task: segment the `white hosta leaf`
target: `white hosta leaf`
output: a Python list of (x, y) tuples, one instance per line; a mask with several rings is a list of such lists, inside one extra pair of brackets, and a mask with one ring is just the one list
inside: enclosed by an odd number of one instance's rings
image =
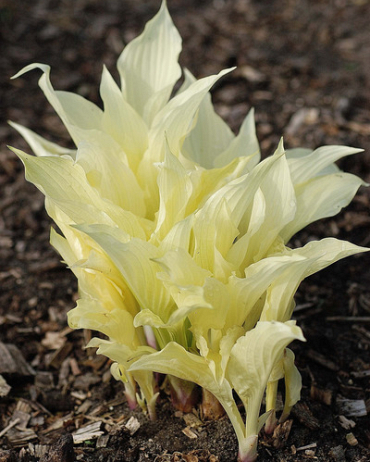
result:
[(168, 344), (159, 352), (144, 356), (131, 365), (130, 371), (143, 370), (148, 370), (160, 373), (173, 375), (184, 380), (189, 380), (202, 386), (208, 381), (212, 387), (214, 379), (209, 370), (207, 363), (205, 359), (193, 353), (188, 352), (181, 346), (173, 342)]
[[(137, 175), (140, 183), (145, 190), (148, 205), (148, 217), (153, 218), (159, 206), (159, 197), (157, 183), (158, 170), (155, 165), (164, 160), (166, 150), (166, 146), (173, 155), (179, 157), (182, 144), (186, 136), (191, 130), (195, 115), (202, 100), (214, 83), (226, 73), (231, 71), (226, 69), (215, 76), (207, 77), (194, 82), (187, 90), (171, 99), (169, 103), (156, 115), (149, 133), (150, 144), (148, 149), (144, 155), (138, 169)], [(187, 161), (195, 168), (194, 163), (189, 160)]]
[(160, 257), (158, 248), (140, 239), (133, 238), (127, 242), (122, 242), (114, 232), (114, 229), (98, 225), (81, 226), (77, 227), (84, 232), (94, 240), (111, 259), (121, 274), (125, 282), (137, 300), (142, 309), (148, 309), (161, 318), (165, 324), (168, 320), (174, 307), (169, 294), (164, 288), (162, 283), (157, 277), (158, 271), (161, 271), (161, 267), (154, 260)]
[(260, 184), (260, 189), (256, 193), (255, 201), (253, 205), (247, 231), (245, 235), (249, 237), (244, 239), (244, 235), (240, 240), (241, 244), (236, 243), (236, 248), (233, 255), (229, 255), (234, 259), (244, 255), (244, 257), (241, 261), (236, 260), (240, 265), (244, 267), (265, 257), (270, 248), (279, 236), (280, 231), (289, 223), (294, 219), (296, 211), (296, 205), (294, 189), (291, 180), (287, 162), (285, 156), (281, 156), (272, 167), (262, 180)]
[[(232, 181), (237, 179), (249, 172), (247, 167), (248, 163), (248, 159), (244, 158), (239, 158), (234, 160), (224, 167), (219, 168), (205, 169), (196, 165), (186, 170), (191, 180), (193, 191), (192, 195), (189, 200), (186, 211), (186, 215), (187, 215), (201, 208), (210, 197), (211, 195)], [(183, 158), (181, 155), (180, 159), (183, 164)]]
[(230, 408), (235, 408), (235, 403), (232, 396), (232, 390), (227, 380), (225, 380), (220, 384), (212, 372), (206, 359), (193, 353), (187, 351), (181, 346), (174, 342), (170, 342), (159, 352), (143, 356), (136, 361), (130, 366), (129, 371), (134, 372), (140, 370), (147, 370), (160, 373), (172, 375), (184, 380), (191, 381), (210, 391), (221, 403), (227, 412), (226, 404)]
[[(110, 277), (110, 273), (99, 271), (99, 267), (96, 269), (91, 267), (89, 259), (85, 261), (78, 261), (70, 268), (78, 278), (79, 284), (79, 293), (82, 297), (99, 300), (106, 311), (111, 311), (117, 308), (130, 312), (133, 317), (138, 311), (138, 306), (130, 295), (123, 281), (119, 277)], [(111, 273), (118, 272), (113, 267)], [(91, 253), (96, 252), (92, 249)], [(110, 262), (111, 268), (113, 266)]]
[(297, 232), (309, 224), (319, 219), (334, 216), (339, 213), (342, 208), (348, 205), (356, 193), (359, 187), (365, 183), (358, 177), (347, 173), (340, 172), (329, 175), (319, 176), (314, 178), (305, 183), (300, 184), (295, 187), (295, 191), (297, 204), (297, 210), (294, 221), (287, 224), (280, 234), (286, 243)]
[(305, 276), (306, 277), (323, 269), (341, 259), (362, 252), (368, 252), (370, 249), (365, 247), (358, 246), (347, 241), (344, 241), (333, 238), (326, 238), (319, 241), (314, 241), (310, 242), (303, 247), (289, 251), (289, 254), (293, 254), (299, 256), (312, 259), (312, 264)]
[[(290, 321), (286, 323), (270, 322), (258, 322), (255, 328), (249, 331), (242, 337), (237, 340), (231, 351), (231, 355), (228, 364), (227, 375), (233, 387), (243, 401), (248, 403), (247, 408), (252, 415), (252, 408), (257, 411), (257, 419), (262, 399), (267, 382), (275, 364), (280, 360), (287, 345), (294, 340), (305, 340), (300, 328), (295, 325), (295, 322)], [(247, 411), (247, 419), (249, 418)]]
[[(149, 354), (141, 357), (130, 366), (129, 371), (133, 373), (137, 371), (151, 371), (174, 376), (184, 380), (193, 382), (212, 393), (218, 400), (224, 408), (232, 423), (238, 439), (239, 444), (245, 441), (244, 424), (235, 402), (233, 398), (232, 389), (228, 381), (225, 379), (220, 382), (214, 373), (219, 371), (215, 371), (213, 365), (203, 357), (187, 351), (181, 346), (174, 342), (169, 342), (162, 350), (157, 353)], [(220, 369), (218, 364), (215, 369)]]
[[(149, 414), (155, 416), (155, 409), (153, 409), (158, 393), (155, 392), (155, 387), (153, 375), (150, 371), (146, 371), (142, 370), (129, 373), (128, 368), (131, 362), (136, 358), (155, 350), (149, 347), (122, 344), (97, 338), (93, 338), (86, 347), (98, 347), (97, 354), (102, 354), (118, 364), (115, 368), (113, 365), (113, 373), (115, 378), (124, 382), (126, 391), (125, 393), (131, 405), (135, 407), (136, 401), (141, 402), (144, 407), (144, 400), (148, 408)], [(135, 381), (139, 387), (142, 396), (139, 401), (138, 396), (135, 396), (136, 386)]]
[(128, 156), (130, 164), (135, 171), (141, 158), (148, 145), (148, 129), (141, 117), (125, 99), (117, 85), (108, 70), (104, 66), (100, 88), (100, 92), (104, 105), (104, 112), (102, 116), (102, 127), (122, 148)]
[(264, 257), (267, 251), (276, 239), (283, 227), (294, 219), (296, 211), (296, 203), (294, 190), (285, 156), (281, 156), (275, 163), (263, 180), (260, 187), (264, 196), (265, 203), (264, 220), (258, 231), (248, 243), (254, 250), (253, 260), (257, 261)]
[[(213, 168), (216, 157), (226, 149), (235, 137), (231, 130), (221, 117), (217, 115), (212, 104), (211, 95), (207, 93), (201, 103), (197, 115), (196, 124), (186, 139), (181, 152), (188, 158), (207, 168)], [(192, 76), (189, 71), (185, 70), (185, 79), (189, 84), (197, 80)], [(221, 165), (224, 165), (230, 162), (226, 162)]]
[[(13, 149), (25, 166), (27, 180), (31, 182), (51, 201), (60, 208), (69, 219), (69, 224), (84, 223), (100, 223), (119, 226), (121, 230), (132, 236), (136, 236), (145, 239), (146, 233), (144, 228), (145, 224), (141, 222), (139, 217), (130, 212), (123, 210), (118, 206), (100, 196), (97, 190), (91, 186), (87, 180), (85, 172), (81, 166), (70, 158), (58, 157), (36, 157), (28, 155), (19, 150)], [(55, 216), (51, 218), (58, 220)]]
[(43, 91), (47, 99), (63, 122), (77, 146), (81, 140), (80, 131), (75, 132), (74, 128), (77, 127), (84, 130), (97, 129), (101, 129), (102, 113), (101, 109), (81, 96), (73, 93), (62, 91), (55, 91), (50, 82), (50, 66), (38, 63), (34, 63), (27, 66), (17, 73), (13, 78), (17, 78), (25, 73), (37, 68), (42, 70), (43, 74), (39, 81), (39, 85)]
[(132, 344), (130, 345), (123, 343), (119, 343), (114, 341), (106, 340), (99, 338), (92, 338), (86, 347), (89, 348), (98, 348), (97, 354), (101, 354), (120, 364), (127, 370), (129, 366), (129, 362), (142, 355), (156, 351), (150, 347), (146, 346), (136, 346)]
[[(272, 369), (268, 379), (268, 382), (275, 382), (283, 378), (284, 377), (283, 358), (283, 356), (280, 360), (275, 363), (273, 368)], [(284, 353), (286, 350), (285, 348)]]
[(192, 193), (192, 185), (185, 169), (176, 157), (167, 150), (164, 162), (159, 165), (160, 171), (157, 179), (160, 199), (160, 203), (157, 220), (157, 226), (155, 232), (160, 240), (164, 238), (175, 224), (185, 218), (185, 213), (188, 201)]
[[(175, 224), (164, 238), (159, 244), (159, 247), (161, 254), (166, 254), (165, 253), (170, 250), (182, 249), (189, 253), (192, 244), (192, 232), (194, 217), (192, 214), (185, 219)], [(153, 238), (156, 239), (156, 235), (153, 233), (150, 241), (151, 243)]]
[(343, 157), (361, 152), (364, 150), (355, 148), (343, 146), (334, 146), (321, 147), (313, 151), (307, 150), (302, 150), (301, 148), (289, 150), (287, 152), (287, 156), (292, 179), (294, 184), (298, 184), (303, 183), (312, 178), (323, 175), (324, 170), (338, 160)]
[(39, 157), (44, 156), (59, 156), (68, 155), (74, 160), (76, 156), (76, 150), (66, 148), (58, 145), (42, 137), (31, 130), (23, 126), (13, 122), (9, 121), (9, 124), (20, 133), (29, 145), (35, 154), (35, 155)]
[(158, 276), (161, 280), (168, 284), (175, 284), (182, 287), (196, 285), (202, 287), (206, 279), (211, 276), (211, 272), (197, 265), (194, 259), (183, 249), (178, 248), (169, 251), (162, 257), (155, 260), (160, 265), (163, 272), (159, 273)]
[(268, 257), (248, 267), (245, 271), (245, 278), (240, 278), (233, 276), (229, 277), (228, 288), (230, 295), (230, 308), (226, 320), (225, 328), (229, 328), (235, 326), (243, 326), (247, 330), (251, 329), (259, 319), (263, 307), (256, 304), (264, 296), (265, 292), (275, 279), (288, 268), (298, 262), (305, 259), (297, 254), (292, 256), (288, 256)]
[(96, 353), (103, 355), (116, 362), (124, 366), (125, 370), (127, 367), (127, 362), (132, 358), (133, 354), (133, 349), (129, 346), (124, 344), (120, 344), (116, 342), (99, 338), (92, 338), (86, 347), (89, 348), (98, 348)]
[(223, 327), (225, 317), (227, 312), (228, 294), (224, 285), (219, 281), (211, 277), (210, 272), (198, 266), (188, 253), (181, 249), (178, 249), (167, 252), (164, 257), (156, 260), (163, 268), (165, 272), (159, 273), (158, 277), (169, 291), (179, 309), (186, 310), (192, 326), (192, 331), (204, 334), (209, 328), (219, 329)]
[(84, 170), (70, 158), (54, 157), (36, 157), (28, 155), (19, 150), (13, 150), (20, 158), (25, 166), (27, 179), (38, 187), (44, 195), (60, 201), (77, 201), (89, 204), (95, 204), (101, 202), (97, 191), (88, 184)]
[(259, 187), (254, 196), (253, 203), (250, 205), (251, 209), (249, 216), (248, 228), (245, 234), (237, 239), (233, 244), (227, 254), (227, 260), (232, 263), (237, 270), (237, 277), (244, 273), (244, 269), (250, 264), (253, 263), (253, 258), (257, 253), (260, 247), (254, 248), (250, 243), (254, 236), (260, 235), (259, 231), (265, 219), (266, 213), (266, 201), (263, 193)]
[[(145, 309), (139, 312), (135, 317), (134, 323), (135, 327), (146, 326), (157, 329), (162, 328), (166, 329), (166, 333), (170, 335), (168, 337), (180, 344), (187, 346), (186, 335), (184, 331), (186, 328), (184, 323), (189, 314), (200, 307), (203, 308), (206, 304), (199, 288), (197, 289), (199, 293), (193, 293), (192, 296), (187, 297), (193, 299), (184, 304), (177, 307), (174, 306), (169, 317), (165, 321), (158, 315), (149, 309)], [(180, 331), (180, 336), (175, 334)]]
[[(286, 154), (288, 161), (289, 165), (291, 165), (291, 173), (292, 177), (299, 182), (300, 174), (299, 176), (300, 170), (300, 161), (303, 165), (304, 161), (304, 158), (310, 155), (314, 152), (310, 149), (304, 148), (294, 148), (286, 150)], [(314, 176), (319, 176), (326, 175), (334, 173), (337, 173), (341, 171), (335, 163), (331, 163), (325, 167), (318, 173)], [(295, 180), (294, 183), (298, 183)]]
[(283, 360), (283, 364), (285, 379), (285, 398), (284, 409), (280, 421), (284, 421), (288, 416), (292, 407), (301, 399), (302, 378), (297, 368), (294, 363), (295, 356), (293, 352), (287, 347), (284, 352)]
[[(174, 85), (181, 75), (181, 69), (177, 62), (178, 56), (181, 50), (181, 38), (171, 19), (164, 1), (157, 15), (147, 23), (143, 33), (127, 45), (118, 60), (117, 66), (122, 80), (123, 95), (130, 104), (143, 117), (147, 101), (151, 100), (151, 106), (155, 105), (155, 110), (151, 107), (151, 114), (158, 112), (167, 101)], [(154, 104), (152, 99), (159, 95)]]
[(128, 368), (131, 362), (136, 358), (153, 350), (153, 348), (141, 346), (136, 347), (109, 341), (98, 338), (93, 338), (86, 347), (98, 347), (97, 354), (102, 354), (118, 364), (115, 368), (113, 365), (113, 371), (111, 371), (117, 380), (122, 380), (125, 384), (126, 396), (134, 407), (138, 398), (135, 394), (136, 387), (135, 383), (136, 381), (146, 402), (150, 414), (156, 411), (150, 408), (155, 405), (155, 401), (158, 395), (155, 391), (154, 379), (151, 372), (142, 370), (129, 373)]
[[(71, 242), (67, 239), (55, 231), (54, 228), (51, 228), (50, 235), (50, 241), (51, 245), (55, 248), (62, 257), (64, 262), (69, 266), (71, 266), (78, 260), (85, 257), (85, 249), (81, 249), (81, 246), (77, 250), (73, 241)], [(86, 245), (86, 254), (92, 250), (90, 246)]]
[(260, 160), (260, 151), (259, 144), (257, 139), (254, 118), (254, 110), (251, 109), (242, 124), (239, 133), (224, 150), (215, 159), (213, 165), (216, 167), (226, 165), (236, 158), (240, 157), (244, 157), (248, 158), (248, 170), (250, 170), (257, 165)]
[(293, 298), (298, 287), (302, 280), (311, 275), (323, 269), (341, 259), (362, 252), (370, 251), (369, 249), (357, 246), (346, 241), (342, 241), (332, 238), (327, 238), (320, 241), (313, 241), (308, 243), (304, 247), (292, 250), (286, 250), (286, 256), (295, 256), (304, 258), (289, 266), (280, 274), (278, 274), (269, 287), (264, 308), (261, 316), (261, 320), (275, 320), (284, 322), (291, 318), (293, 306)]
[(89, 299), (84, 298), (78, 300), (76, 308), (68, 312), (68, 321), (70, 326), (75, 329), (89, 329), (100, 332), (108, 336), (110, 340), (132, 347), (136, 344), (138, 347), (139, 341), (133, 323), (133, 318), (131, 314), (122, 308), (117, 308), (110, 311), (106, 310), (99, 300)]
[[(251, 109), (242, 124), (238, 135), (235, 137), (223, 120), (214, 110), (209, 94), (202, 102), (197, 115), (197, 120), (195, 126), (186, 140), (184, 144), (183, 151), (186, 156), (209, 168), (213, 167), (220, 168), (226, 166), (231, 162), (238, 158), (243, 158), (243, 163), (247, 164), (244, 173), (249, 171), (259, 163), (260, 159), (260, 153), (259, 144), (257, 139), (254, 118), (254, 109)], [(194, 76), (185, 68), (184, 73), (185, 79), (177, 94), (179, 94), (188, 88), (195, 80)], [(202, 164), (201, 157), (205, 158), (205, 163), (208, 158), (208, 164)], [(199, 153), (203, 151), (209, 154), (202, 156)]]
[(146, 213), (146, 209), (143, 192), (140, 187), (134, 174), (125, 161), (125, 156), (123, 152), (118, 149), (116, 144), (110, 142), (110, 138), (106, 136), (101, 137), (99, 133), (90, 131), (89, 141), (81, 142), (77, 152), (76, 161), (84, 169), (88, 182), (100, 193), (101, 197), (109, 200), (120, 207), (124, 210), (132, 212), (139, 216), (144, 217)]
[[(221, 282), (214, 278), (207, 278), (203, 286), (203, 296), (206, 303), (203, 307), (199, 305), (198, 309), (189, 314), (188, 316), (192, 326), (192, 332), (198, 335), (206, 336), (209, 329), (215, 329), (219, 330), (223, 329), (228, 312), (229, 298), (229, 293), (226, 286)], [(210, 311), (206, 304), (213, 309)]]
[(92, 247), (95, 243), (83, 233), (72, 228), (68, 228), (64, 227), (63, 231), (66, 236), (68, 236), (68, 240), (58, 234), (52, 229), (50, 238), (50, 242), (61, 255), (63, 259), (69, 266), (78, 279), (79, 285), (79, 293), (81, 297), (99, 300), (103, 305), (105, 310), (110, 311), (119, 308), (128, 311), (133, 318), (139, 310), (139, 308), (136, 301), (123, 280), (119, 272), (108, 257), (103, 253)]
[(253, 203), (254, 197), (264, 179), (268, 177), (270, 170), (274, 168), (275, 163), (284, 155), (284, 153), (281, 143), (274, 155), (264, 160), (250, 172), (239, 177), (220, 188), (210, 197), (202, 208), (200, 212), (203, 216), (212, 215), (219, 206), (220, 202), (226, 202), (230, 215), (232, 223), (238, 228), (241, 234), (244, 234), (248, 228), (249, 219), (251, 204)]
[[(71, 225), (71, 221), (67, 216), (66, 220), (65, 214), (46, 197), (46, 209), (48, 213), (53, 219), (61, 231), (63, 235), (59, 235), (55, 230), (51, 229), (50, 241), (63, 258), (64, 261), (72, 270), (77, 263), (85, 262), (90, 256), (92, 249), (96, 250), (97, 246), (94, 241)], [(101, 252), (100, 255), (104, 255)]]
[[(262, 162), (245, 177), (245, 191), (240, 197), (240, 202), (235, 204), (234, 208), (239, 214), (234, 214), (240, 233), (237, 240), (228, 251), (227, 258), (239, 272), (252, 263), (262, 258), (270, 247), (275, 241), (284, 224), (291, 221), (295, 213), (295, 203), (294, 194), (287, 166), (282, 143), (280, 143), (274, 156)], [(259, 238), (264, 234), (264, 239)]]
[(231, 351), (234, 345), (238, 338), (242, 337), (245, 333), (245, 331), (242, 327), (238, 326), (234, 326), (226, 330), (226, 331), (220, 340), (220, 346), (219, 351), (221, 358), (221, 362), (220, 364), (222, 372), (222, 379), (224, 379), (226, 373), (228, 362), (230, 357)]
[(239, 232), (231, 218), (232, 217), (225, 199), (203, 208), (195, 214), (195, 219), (193, 228), (195, 245), (194, 252), (194, 258), (196, 263), (200, 266), (210, 271), (217, 277), (224, 279), (231, 274), (232, 268), (224, 258)]
[(152, 128), (150, 134), (152, 138), (153, 142), (152, 150), (160, 148), (163, 151), (164, 133), (170, 150), (177, 157), (185, 138), (191, 130), (194, 117), (200, 106), (204, 98), (212, 86), (223, 76), (233, 69), (226, 69), (215, 75), (203, 78), (194, 82), (183, 92), (174, 97), (157, 115), (153, 122)]
[(300, 283), (306, 276), (310, 268), (318, 257), (314, 257), (311, 259), (307, 258), (296, 262), (289, 266), (274, 279), (268, 288), (265, 303), (260, 318), (261, 321), (277, 321), (284, 322), (290, 319), (294, 307), (293, 298)]
[[(208, 200), (205, 205), (196, 212), (195, 217), (193, 230), (194, 234), (194, 258), (197, 264), (210, 271), (217, 276), (224, 278), (229, 276), (228, 272), (232, 270), (232, 267), (228, 265), (225, 258), (235, 239), (239, 233), (237, 226), (238, 224), (237, 219), (242, 215), (244, 204), (248, 205), (250, 199), (247, 197), (248, 181), (247, 175), (233, 181), (214, 193)], [(232, 215), (233, 211), (236, 216), (234, 220)]]
[[(128, 288), (119, 271), (112, 263), (105, 253), (99, 252), (95, 249), (91, 249), (87, 260), (77, 261), (70, 269), (77, 275), (79, 282), (79, 291), (82, 297), (83, 293), (87, 297), (92, 297), (101, 301), (105, 308), (110, 311), (118, 308), (128, 311), (133, 318), (138, 313), (139, 309), (138, 303), (131, 292)], [(88, 237), (84, 234), (85, 239)]]

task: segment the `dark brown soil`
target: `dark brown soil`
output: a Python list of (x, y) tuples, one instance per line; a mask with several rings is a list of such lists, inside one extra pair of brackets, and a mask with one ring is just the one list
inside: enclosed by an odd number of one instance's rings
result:
[[(78, 92), (99, 104), (98, 89), (103, 62), (115, 73), (115, 62), (123, 46), (142, 30), (145, 23), (159, 8), (160, 0), (0, 0), (0, 68), (1, 72), (0, 181), (0, 365), (8, 364), (2, 374), (12, 389), (0, 399), (0, 461), (86, 462), (191, 461), (235, 462), (237, 447), (232, 428), (226, 418), (211, 422), (190, 422), (189, 417), (173, 410), (164, 391), (158, 404), (158, 422), (150, 422), (140, 411), (130, 412), (124, 400), (121, 385), (110, 378), (108, 361), (83, 349), (90, 333), (69, 330), (66, 325), (66, 312), (73, 307), (76, 296), (76, 282), (48, 243), (50, 222), (43, 208), (43, 196), (25, 181), (21, 164), (7, 148), (7, 144), (30, 151), (21, 138), (6, 123), (7, 118), (18, 122), (59, 143), (69, 145), (68, 136), (37, 86), (39, 74), (35, 72), (13, 82), (8, 79), (24, 66), (35, 61), (50, 64), (55, 88)], [(366, 152), (342, 162), (341, 167), (370, 181), (370, 3), (366, 0), (281, 0), (168, 0), (169, 9), (184, 41), (181, 62), (199, 78), (236, 64), (238, 68), (214, 89), (214, 101), (220, 113), (236, 131), (249, 108), (255, 106), (259, 139), (265, 155), (270, 154), (283, 134), (287, 147), (302, 146), (313, 148), (325, 144), (344, 144), (364, 148)], [(294, 345), (298, 365), (303, 377), (303, 398), (292, 413), (292, 428), (280, 428), (280, 434), (272, 438), (261, 436), (259, 449), (260, 461), (370, 461), (370, 329), (370, 255), (360, 255), (339, 263), (304, 282), (299, 290), (296, 317), (306, 336), (308, 343)], [(293, 245), (300, 245), (310, 239), (335, 236), (363, 245), (370, 245), (369, 189), (362, 188), (351, 205), (337, 217), (312, 225), (294, 239)], [(90, 424), (90, 433), (74, 446), (69, 435)]]

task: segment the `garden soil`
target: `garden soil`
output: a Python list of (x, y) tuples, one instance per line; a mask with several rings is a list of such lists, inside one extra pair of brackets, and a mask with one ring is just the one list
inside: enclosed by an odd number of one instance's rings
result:
[[(48, 243), (51, 222), (45, 213), (42, 194), (25, 182), (22, 164), (7, 148), (8, 144), (31, 152), (19, 135), (5, 122), (11, 119), (62, 145), (71, 146), (68, 135), (37, 85), (38, 70), (10, 82), (10, 77), (30, 62), (51, 64), (54, 88), (76, 92), (101, 105), (98, 91), (103, 62), (117, 79), (115, 63), (124, 45), (134, 38), (159, 8), (161, 0), (0, 0), (0, 120), (0, 375), (0, 461), (85, 462), (202, 461), (236, 462), (238, 444), (226, 416), (206, 421), (197, 406), (189, 414), (173, 409), (164, 385), (157, 407), (158, 419), (152, 423), (140, 410), (130, 411), (124, 398), (122, 385), (111, 378), (109, 361), (84, 348), (92, 332), (69, 330), (65, 316), (77, 300), (77, 282)], [(302, 146), (312, 148), (333, 143), (364, 148), (365, 152), (341, 161), (340, 167), (370, 182), (370, 4), (369, 0), (168, 0), (169, 11), (184, 40), (180, 63), (199, 78), (235, 65), (237, 69), (222, 79), (212, 91), (215, 107), (236, 133), (249, 109), (255, 108), (257, 130), (263, 156), (272, 154), (282, 135), (287, 148)], [(370, 462), (370, 255), (363, 254), (342, 261), (303, 282), (298, 292), (295, 317), (308, 342), (293, 344), (297, 365), (303, 377), (302, 400), (296, 405), (288, 422), (271, 435), (260, 434), (259, 461)], [(294, 248), (314, 239), (334, 236), (361, 245), (370, 246), (370, 190), (362, 187), (350, 206), (335, 217), (315, 223), (294, 237), (291, 244)]]

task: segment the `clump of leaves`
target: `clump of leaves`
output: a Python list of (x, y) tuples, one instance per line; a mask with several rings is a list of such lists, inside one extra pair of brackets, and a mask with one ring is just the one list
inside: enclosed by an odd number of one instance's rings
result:
[[(146, 26), (142, 34), (126, 46), (117, 63), (122, 85), (118, 86), (104, 66), (100, 88), (104, 110), (76, 94), (53, 90), (49, 65), (31, 64), (18, 73), (15, 78), (38, 67), (43, 72), (39, 85), (67, 128), (75, 144), (75, 149), (62, 148), (19, 125), (12, 123), (28, 142), (36, 156), (13, 149), (25, 165), (27, 178), (45, 194), (45, 208), (63, 234), (51, 231), (51, 242), (78, 279), (80, 298), (68, 317), (70, 327), (92, 329), (106, 335), (106, 339), (95, 338), (88, 344), (113, 361), (112, 374), (124, 383), (128, 402), (133, 408), (138, 402), (155, 419), (155, 405), (158, 394), (153, 372), (167, 374), (179, 401), (187, 402), (192, 392), (189, 380), (216, 396), (230, 418), (239, 441), (239, 461), (248, 462), (256, 459), (258, 434), (263, 426), (271, 432), (278, 421), (275, 412), (278, 381), (285, 380), (285, 405), (279, 420), (284, 421), (300, 396), (301, 377), (294, 363), (294, 354), (286, 347), (294, 340), (304, 340), (301, 329), (290, 319), (294, 308), (294, 294), (303, 279), (344, 257), (367, 250), (349, 243), (329, 238), (292, 249), (286, 245), (294, 234), (313, 221), (336, 214), (351, 201), (362, 181), (356, 176), (340, 171), (334, 161), (361, 151), (350, 147), (328, 146), (313, 151), (304, 149), (285, 150), (282, 141), (273, 155), (261, 161), (252, 111), (247, 116), (237, 137), (214, 111), (208, 91), (229, 69), (216, 75), (197, 80), (185, 69), (183, 86), (170, 98), (175, 84), (182, 75), (177, 59), (181, 49), (181, 39), (163, 2), (160, 11)], [(246, 416), (244, 420), (234, 399), (235, 393), (243, 403)], [(266, 394), (266, 411), (261, 416), (261, 404)]]

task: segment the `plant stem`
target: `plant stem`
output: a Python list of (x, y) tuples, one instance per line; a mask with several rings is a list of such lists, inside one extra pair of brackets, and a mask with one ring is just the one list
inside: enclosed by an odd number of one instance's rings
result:
[(278, 380), (271, 382), (267, 382), (266, 397), (266, 411), (272, 411), (267, 420), (265, 426), (265, 432), (268, 434), (272, 434), (276, 426), (277, 422), (275, 409), (276, 405), (277, 394), (278, 384)]
[(195, 383), (191, 382), (172, 376), (168, 375), (169, 384), (170, 384), (171, 397), (173, 406), (177, 409), (183, 412), (187, 413), (191, 412), (194, 407), (199, 400), (200, 396), (200, 392), (199, 388)]
[(207, 390), (203, 388), (202, 391), (202, 395), (201, 412), (202, 420), (217, 420), (225, 414), (225, 410), (217, 399), (212, 393)]
[(257, 449), (258, 435), (252, 435), (247, 438), (245, 438), (241, 445), (239, 441), (239, 443), (238, 462), (255, 462), (257, 458)]

